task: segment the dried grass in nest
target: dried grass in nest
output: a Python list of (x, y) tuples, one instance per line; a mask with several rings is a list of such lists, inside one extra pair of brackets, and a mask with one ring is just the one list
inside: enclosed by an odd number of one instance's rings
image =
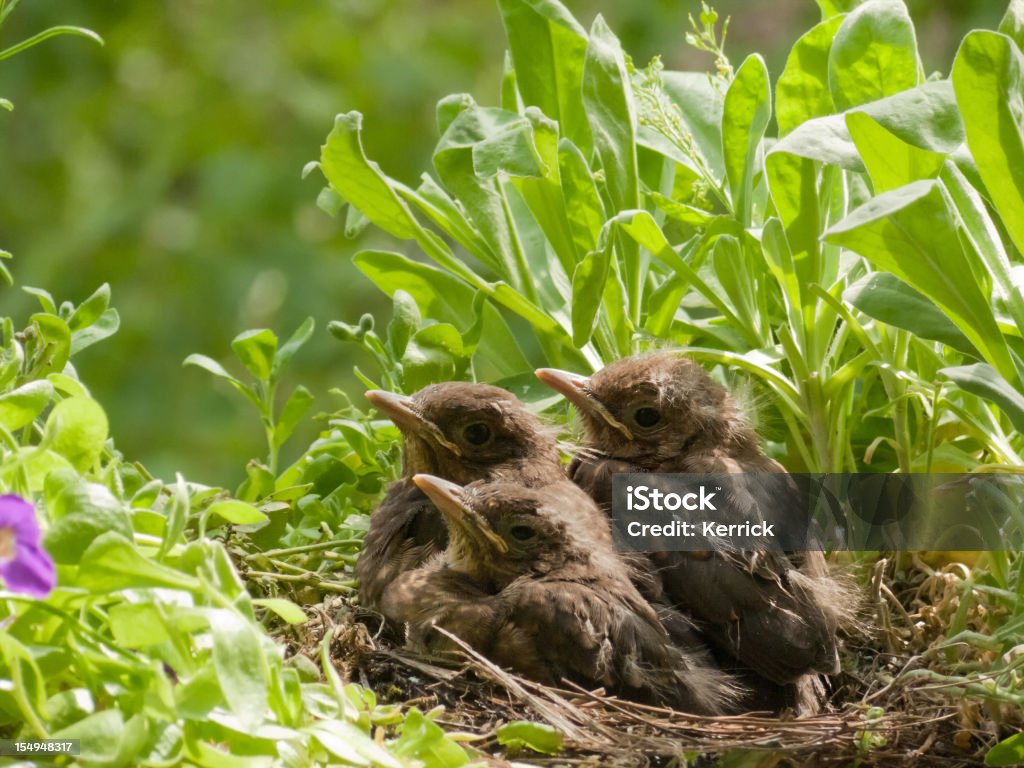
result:
[(844, 766), (854, 764), (865, 766), (966, 766), (983, 764), (983, 755), (997, 738), (974, 703), (953, 698), (931, 686), (901, 681), (896, 675), (907, 664), (907, 656), (888, 653), (884, 639), (855, 650), (856, 664), (843, 676), (826, 713), (798, 719), (758, 715), (702, 717), (632, 702), (576, 687), (556, 688), (530, 681), (502, 669), (464, 644), (458, 657), (424, 658), (400, 649), (395, 641), (370, 630), (379, 624), (368, 616), (359, 616), (343, 598), (335, 598), (320, 606), (297, 640), (295, 650), (314, 656), (323, 636), (331, 635), (331, 656), (342, 675), (373, 690), (386, 701), (418, 706), (423, 710), (444, 706), (438, 722), (448, 729), (479, 734), (478, 749), (493, 754), (502, 753), (494, 732), (502, 723), (518, 720), (543, 721), (562, 732), (567, 749), (555, 757), (517, 755), (517, 760), (562, 765), (581, 764), (631, 766), (684, 764), (695, 755), (723, 756), (743, 749), (745, 766)]

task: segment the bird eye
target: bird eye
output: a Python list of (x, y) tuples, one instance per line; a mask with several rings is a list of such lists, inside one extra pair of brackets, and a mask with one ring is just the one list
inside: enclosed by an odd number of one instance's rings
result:
[(476, 446), (481, 446), (488, 442), (492, 436), (492, 432), (489, 426), (482, 422), (475, 422), (466, 426), (463, 430), (463, 437), (469, 443)]
[(509, 532), (512, 537), (520, 541), (525, 541), (534, 537), (535, 532), (530, 526), (518, 525), (511, 528)]
[(652, 427), (660, 421), (661, 415), (658, 409), (648, 406), (637, 408), (632, 418), (638, 426), (645, 427)]

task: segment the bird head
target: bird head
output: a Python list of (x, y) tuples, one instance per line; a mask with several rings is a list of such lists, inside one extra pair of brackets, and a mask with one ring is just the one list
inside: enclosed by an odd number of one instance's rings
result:
[(684, 448), (696, 447), (698, 443), (720, 441), (728, 435), (737, 419), (736, 409), (731, 397), (724, 388), (715, 382), (699, 364), (676, 353), (662, 352), (628, 358), (615, 362), (589, 377), (554, 369), (540, 369), (535, 373), (540, 380), (562, 394), (578, 408), (585, 430), (588, 444), (615, 458), (634, 461), (642, 465), (653, 465), (680, 454)]
[(428, 386), (410, 397), (375, 389), (366, 393), (367, 399), (399, 427), (405, 439), (407, 474), (431, 473), (462, 484), (490, 476), (493, 469), (511, 462), (538, 459), (558, 462), (557, 445), (547, 429), (515, 396), (503, 389), (489, 385), (459, 382), (446, 382)]
[(572, 560), (586, 558), (586, 548), (579, 546), (571, 530), (573, 516), (560, 509), (558, 492), (530, 489), (508, 482), (476, 482), (464, 487), (430, 475), (416, 474), (413, 480), (431, 499), (444, 516), (449, 528), (448, 565), (500, 589), (521, 576), (551, 572)]

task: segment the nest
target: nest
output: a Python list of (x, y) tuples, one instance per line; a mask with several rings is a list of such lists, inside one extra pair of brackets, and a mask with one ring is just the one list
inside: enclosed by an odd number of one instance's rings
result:
[[(331, 659), (344, 677), (375, 691), (382, 700), (429, 710), (443, 708), (435, 720), (447, 730), (477, 735), (472, 744), (499, 766), (509, 757), (533, 764), (643, 766), (702, 764), (712, 757), (729, 765), (756, 766), (983, 766), (986, 750), (1020, 726), (1021, 708), (980, 697), (965, 696), (961, 678), (944, 677), (929, 666), (929, 653), (936, 641), (929, 633), (947, 576), (917, 562), (909, 580), (898, 585), (885, 578), (883, 560), (872, 581), (877, 614), (874, 631), (847, 642), (843, 673), (834, 680), (834, 689), (823, 714), (799, 718), (754, 714), (712, 717), (698, 716), (624, 700), (597, 690), (542, 685), (504, 670), (450, 635), (462, 652), (442, 658), (426, 658), (402, 649), (400, 639), (388, 636), (377, 616), (358, 611), (345, 598), (333, 597), (311, 609), (311, 619), (292, 640), (291, 651), (315, 656), (323, 638), (330, 637)], [(500, 724), (520, 720), (545, 722), (563, 734), (565, 749), (556, 756), (530, 754), (505, 755), (495, 733)]]

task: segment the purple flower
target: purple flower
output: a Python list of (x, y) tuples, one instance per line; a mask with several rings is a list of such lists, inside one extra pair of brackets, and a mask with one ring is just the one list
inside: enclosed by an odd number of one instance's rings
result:
[(52, 591), (56, 582), (54, 565), (50, 557), (42, 547), (40, 531), (32, 505), (16, 495), (1, 495), (0, 500), (0, 577), (8, 590), (24, 593), (37, 598), (44, 598)]

